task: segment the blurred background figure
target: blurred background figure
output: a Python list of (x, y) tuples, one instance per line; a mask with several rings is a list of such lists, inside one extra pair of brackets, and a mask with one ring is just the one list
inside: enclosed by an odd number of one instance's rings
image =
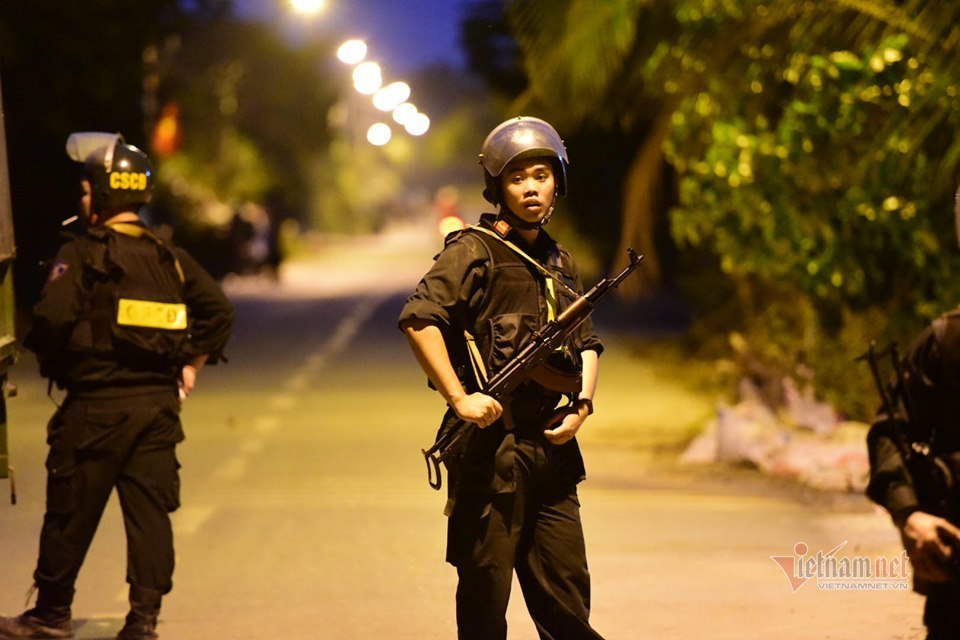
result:
[(247, 202), (241, 205), (230, 221), (229, 230), (229, 243), (231, 258), (230, 271), (238, 275), (265, 275), (275, 280), (278, 276), (278, 269), (280, 262), (280, 250), (277, 232), (268, 209), (262, 205), (252, 202)]

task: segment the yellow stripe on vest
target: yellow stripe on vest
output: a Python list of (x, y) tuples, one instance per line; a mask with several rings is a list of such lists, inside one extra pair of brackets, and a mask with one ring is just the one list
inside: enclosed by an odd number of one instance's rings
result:
[(121, 325), (171, 330), (182, 330), (187, 328), (187, 309), (185, 304), (179, 303), (164, 303), (152, 301), (136, 300), (120, 298), (117, 316), (117, 323)]
[[(555, 284), (556, 281), (552, 278), (545, 278), (545, 298), (547, 309), (547, 321), (550, 322), (555, 320), (558, 315), (558, 302)], [(562, 351), (563, 345), (561, 344), (556, 347), (555, 351)]]
[(558, 304), (555, 286), (553, 278), (545, 278), (545, 298), (547, 309), (547, 318), (548, 322), (556, 319), (557, 315), (557, 310)]

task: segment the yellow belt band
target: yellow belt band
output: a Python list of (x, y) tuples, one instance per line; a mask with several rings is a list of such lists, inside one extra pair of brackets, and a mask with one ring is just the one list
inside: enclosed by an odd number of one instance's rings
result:
[(185, 304), (179, 303), (166, 303), (120, 298), (117, 315), (117, 323), (121, 325), (171, 330), (182, 330), (187, 328), (187, 309)]

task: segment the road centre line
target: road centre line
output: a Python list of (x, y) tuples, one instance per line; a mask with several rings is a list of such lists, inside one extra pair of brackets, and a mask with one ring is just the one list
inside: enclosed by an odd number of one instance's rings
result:
[(177, 536), (188, 535), (195, 533), (212, 515), (216, 509), (212, 506), (192, 506), (182, 506), (175, 512), (171, 516), (174, 531)]
[(319, 356), (318, 362), (325, 363), (326, 359), (343, 351), (357, 334), (363, 325), (372, 315), (378, 306), (383, 302), (384, 298), (372, 298), (362, 300), (339, 324), (330, 339), (324, 344), (316, 355)]
[(244, 475), (249, 465), (248, 453), (244, 452), (237, 455), (231, 458), (217, 468), (212, 475), (219, 480), (237, 480)]
[(264, 416), (259, 416), (254, 419), (254, 430), (261, 435), (266, 435), (277, 429), (280, 425), (280, 419), (277, 415), (269, 414)]
[[(275, 394), (270, 397), (270, 404), (278, 412), (293, 410), (297, 402), (298, 394), (307, 389), (310, 375), (318, 373), (325, 363), (345, 349), (382, 302), (383, 298), (362, 299), (351, 312), (342, 319), (329, 339), (323, 344), (319, 350), (307, 358), (305, 365), (286, 382), (285, 386), (289, 391)], [(264, 445), (263, 441), (258, 439), (248, 439), (240, 443), (240, 452), (219, 466), (211, 475), (217, 480), (232, 481), (240, 479), (246, 472), (249, 467), (249, 457), (262, 449)], [(253, 426), (255, 431), (262, 435), (267, 435), (278, 428), (282, 418), (274, 413), (256, 417)]]
[(284, 386), (289, 390), (295, 392), (301, 392), (306, 389), (309, 381), (308, 376), (308, 372), (301, 370), (289, 379), (287, 381)]
[(270, 399), (270, 403), (272, 407), (280, 411), (284, 411), (292, 409), (296, 404), (296, 396), (289, 393), (280, 393), (278, 394), (274, 394)]
[(240, 448), (243, 454), (247, 454), (248, 455), (257, 453), (263, 449), (264, 443), (263, 439), (247, 439), (241, 442)]

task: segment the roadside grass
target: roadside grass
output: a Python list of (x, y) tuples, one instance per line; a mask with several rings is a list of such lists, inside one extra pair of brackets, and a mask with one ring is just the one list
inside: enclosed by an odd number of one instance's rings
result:
[(704, 428), (716, 412), (717, 403), (725, 396), (726, 387), (713, 362), (692, 359), (684, 354), (681, 346), (674, 340), (645, 341), (626, 336), (618, 336), (608, 341), (607, 349), (601, 359), (600, 376), (596, 400), (596, 411), (583, 436), (599, 443), (618, 443), (625, 447), (654, 454), (679, 454)]

